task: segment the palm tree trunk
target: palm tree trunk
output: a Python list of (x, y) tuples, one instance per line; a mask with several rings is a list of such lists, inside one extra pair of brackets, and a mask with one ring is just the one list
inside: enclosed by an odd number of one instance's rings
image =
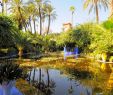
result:
[(99, 16), (98, 9), (98, 5), (96, 3), (96, 22), (99, 23)]
[(34, 31), (36, 35), (36, 25), (35, 20), (33, 20), (34, 26)]
[(23, 54), (23, 50), (21, 49), (19, 49), (19, 54), (18, 52), (19, 58), (20, 59), (21, 59)]
[(42, 20), (41, 11), (40, 4), (39, 6), (39, 11), (40, 23), (40, 35), (42, 35)]
[(32, 34), (32, 29), (31, 20), (29, 17), (29, 20), (30, 30)]
[(25, 23), (25, 31), (27, 31), (27, 23)]
[(18, 29), (21, 30), (22, 30), (22, 28), (21, 19), (19, 17), (18, 22)]
[(74, 13), (72, 11), (72, 28), (73, 26), (73, 15)]
[(111, 4), (110, 8), (111, 6), (111, 11), (110, 16), (113, 16), (113, 0), (111, 0)]
[(5, 13), (7, 16), (7, 2), (5, 5)]
[(48, 19), (48, 24), (47, 35), (50, 31), (50, 26), (51, 18), (49, 14)]
[(21, 25), (24, 26), (26, 32), (25, 20), (23, 20), (23, 18), (20, 7), (18, 7), (18, 10), (20, 15), (21, 21), (22, 19)]
[(4, 14), (4, 1), (2, 0), (2, 14)]

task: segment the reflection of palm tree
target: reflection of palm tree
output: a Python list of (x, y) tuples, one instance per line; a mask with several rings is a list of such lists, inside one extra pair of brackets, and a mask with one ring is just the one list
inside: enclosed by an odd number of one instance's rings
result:
[[(49, 70), (48, 69), (46, 70), (47, 78), (47, 82), (45, 82), (43, 81), (41, 75), (42, 77), (42, 70), (43, 69), (39, 68), (39, 79), (36, 81), (34, 81), (35, 79), (36, 70), (34, 69), (32, 70), (33, 74), (32, 83), (34, 86), (35, 87), (39, 89), (41, 91), (47, 95), (52, 95), (52, 94), (54, 91), (55, 86), (55, 82), (52, 80), (50, 80)], [(29, 82), (30, 80), (31, 73), (31, 71), (29, 75), (30, 75), (29, 78)]]
[(29, 79), (28, 80), (30, 84), (31, 79), (31, 75), (32, 69), (29, 74)]
[(41, 87), (41, 68), (39, 68), (39, 90)]
[(69, 78), (70, 86), (68, 90), (69, 95), (72, 95), (73, 93), (73, 88), (71, 80), (72, 82), (72, 78)]
[(48, 84), (47, 82), (48, 86), (49, 87), (50, 82), (49, 71), (47, 68), (47, 74)]
[(33, 79), (33, 84), (35, 81), (35, 69), (34, 67)]
[(45, 94), (47, 95), (51, 95), (54, 91), (55, 86), (55, 82), (52, 80), (50, 80), (49, 70), (48, 69), (46, 70), (47, 74), (47, 82), (45, 90)]

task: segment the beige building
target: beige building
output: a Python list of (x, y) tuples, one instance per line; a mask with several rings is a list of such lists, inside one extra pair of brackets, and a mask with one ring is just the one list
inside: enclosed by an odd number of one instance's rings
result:
[(63, 31), (67, 31), (71, 29), (72, 29), (72, 24), (70, 23), (64, 23), (63, 26)]

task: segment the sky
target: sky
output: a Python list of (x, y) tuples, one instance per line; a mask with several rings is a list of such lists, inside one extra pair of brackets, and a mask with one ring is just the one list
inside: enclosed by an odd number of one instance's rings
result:
[[(95, 22), (95, 15), (94, 11), (89, 14), (88, 9), (84, 10), (83, 8), (83, 4), (84, 0), (50, 0), (53, 6), (54, 7), (57, 14), (57, 16), (56, 20), (51, 23), (51, 27), (52, 31), (57, 32), (58, 32), (62, 31), (62, 27), (63, 23), (66, 23), (71, 22), (71, 14), (70, 9), (69, 11), (70, 6), (74, 6), (76, 10), (75, 9), (74, 20), (74, 24), (75, 26), (86, 22), (91, 22), (91, 21)], [(107, 19), (109, 15), (109, 10), (105, 11), (102, 7), (100, 12), (100, 9), (99, 12), (99, 16), (100, 22), (106, 20), (107, 20)]]

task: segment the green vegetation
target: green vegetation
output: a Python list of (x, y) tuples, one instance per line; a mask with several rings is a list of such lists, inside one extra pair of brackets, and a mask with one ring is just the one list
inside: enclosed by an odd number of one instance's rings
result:
[(13, 45), (13, 35), (16, 30), (16, 26), (15, 28), (13, 21), (8, 17), (0, 15), (0, 48), (7, 48)]
[[(18, 30), (17, 26), (15, 22), (10, 19), (12, 18), (5, 16), (2, 15), (0, 16), (1, 20), (1, 26), (0, 24), (1, 33), (0, 31), (1, 52), (8, 53), (9, 50), (10, 52), (10, 48), (12, 51), (17, 51), (20, 58), (21, 58), (24, 52), (26, 53), (35, 52), (33, 53), (44, 52), (48, 52), (59, 51), (63, 50), (64, 45), (65, 46), (73, 48), (75, 47), (79, 47), (81, 53), (87, 54), (91, 54), (91, 53), (95, 56), (97, 56), (99, 54), (107, 54), (107, 58), (106, 59), (110, 58), (110, 56), (113, 56), (112, 54), (113, 52), (112, 45), (113, 47), (113, 39), (112, 41), (113, 35), (113, 24), (112, 20), (110, 20), (106, 21), (99, 25), (94, 23), (87, 23), (80, 25), (76, 26), (78, 27), (72, 27), (74, 28), (67, 31), (62, 32), (59, 34), (50, 34), (46, 33), (49, 35), (41, 35), (34, 33), (34, 34), (28, 31), (25, 32)], [(5, 50), (3, 49), (7, 49), (7, 51)], [(6, 43), (7, 41), (7, 45)], [(12, 47), (13, 49), (11, 49)]]
[[(113, 39), (112, 41), (113, 35), (113, 25), (112, 16), (106, 21), (103, 22), (99, 24), (93, 23), (94, 22), (88, 23), (88, 22), (77, 26), (75, 27), (72, 25), (74, 27), (73, 28), (66, 31), (64, 31), (58, 34), (52, 33), (50, 32), (51, 21), (56, 19), (56, 14), (55, 9), (48, 0), (47, 1), (35, 0), (34, 2), (30, 2), (26, 3), (26, 4), (19, 0), (13, 0), (11, 4), (10, 1), (6, 0), (2, 2), (1, 2), (3, 6), (2, 7), (2, 12), (0, 18), (0, 50), (1, 54), (0, 56), (4, 56), (4, 54), (12, 55), (13, 54), (17, 55), (21, 58), (22, 57), (24, 53), (33, 53), (37, 54), (43, 52), (51, 52), (62, 51), (64, 46), (71, 47), (71, 48), (78, 47), (81, 53), (89, 55), (90, 54), (94, 56), (101, 55), (105, 57), (101, 58), (102, 59), (108, 60), (112, 61), (111, 56), (113, 56), (113, 48), (112, 50), (113, 44)], [(98, 0), (86, 0), (86, 2), (84, 2), (84, 8), (86, 8), (90, 5), (91, 5), (90, 10), (94, 9), (96, 13), (96, 19), (98, 23), (99, 21), (99, 4), (105, 8), (106, 10), (108, 7), (108, 2), (105, 0), (100, 1)], [(70, 10), (72, 14), (72, 23), (73, 25), (73, 19), (75, 10), (75, 6), (70, 6)], [(47, 22), (47, 30), (43, 31), (45, 27), (45, 22)], [(37, 26), (37, 22), (39, 21), (38, 26), (41, 28), (38, 32)], [(6, 8), (7, 4), (8, 3), (10, 4), (9, 9)], [(7, 15), (7, 11), (10, 11), (10, 15), (8, 17)]]

